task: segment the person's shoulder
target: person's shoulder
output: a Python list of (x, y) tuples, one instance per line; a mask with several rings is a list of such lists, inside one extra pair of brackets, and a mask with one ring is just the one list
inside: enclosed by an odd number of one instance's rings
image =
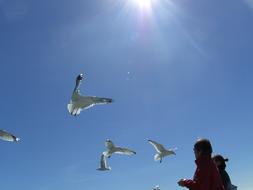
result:
[(225, 176), (229, 177), (229, 175), (226, 170), (221, 170), (220, 173)]
[(230, 184), (231, 182), (229, 174), (225, 171), (227, 170), (222, 170), (221, 169), (220, 174), (222, 178), (226, 184)]

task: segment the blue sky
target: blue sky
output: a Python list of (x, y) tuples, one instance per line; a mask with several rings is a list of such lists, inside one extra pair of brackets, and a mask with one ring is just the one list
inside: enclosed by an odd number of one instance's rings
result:
[[(104, 189), (109, 190), (150, 189), (158, 184), (163, 189), (183, 189), (176, 184), (180, 178), (191, 178), (195, 169), (192, 147), (198, 137), (210, 138), (215, 153), (219, 153), (229, 158), (227, 169), (234, 184), (245, 190), (250, 190), (252, 186), (253, 155), (249, 148), (253, 146), (252, 136), (253, 112), (252, 90), (253, 74), (253, 57), (252, 53), (253, 45), (253, 0), (241, 0), (237, 1), (225, 0), (192, 1), (188, 0), (153, 0), (151, 5), (142, 6), (133, 0), (102, 0), (83, 1), (79, 0), (65, 1), (0, 0), (0, 68), (1, 128), (11, 132), (22, 139), (18, 144), (0, 141), (0, 157), (1, 165), (0, 180), (2, 189), (21, 190), (80, 190), (86, 189), (93, 190)], [(93, 107), (84, 111), (77, 117), (73, 117), (68, 113), (67, 108), (75, 82), (75, 77), (80, 73), (86, 73), (81, 88), (82, 94), (114, 98), (114, 104)], [(96, 171), (99, 165), (100, 154), (105, 150), (104, 141), (109, 137), (115, 144), (131, 148), (138, 153), (130, 157), (118, 155), (112, 156), (107, 163), (112, 167), (112, 171), (103, 173)], [(147, 139), (153, 139), (169, 147), (178, 147), (177, 155), (166, 158), (162, 164), (153, 161), (154, 149), (147, 143)]]

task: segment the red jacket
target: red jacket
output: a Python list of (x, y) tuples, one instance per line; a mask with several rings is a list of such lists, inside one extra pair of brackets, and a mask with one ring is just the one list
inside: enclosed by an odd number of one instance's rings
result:
[(224, 190), (224, 188), (222, 182), (221, 177), (217, 168), (210, 156), (202, 156), (195, 161), (195, 162), (197, 166), (193, 179), (193, 180), (188, 179), (183, 182), (185, 186), (191, 190)]

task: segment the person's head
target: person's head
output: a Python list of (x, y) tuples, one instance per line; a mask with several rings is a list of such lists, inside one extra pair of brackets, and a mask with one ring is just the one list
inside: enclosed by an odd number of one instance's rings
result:
[(225, 170), (226, 166), (226, 163), (224, 163), (228, 161), (227, 157), (225, 160), (224, 157), (218, 154), (218, 155), (213, 156), (213, 159), (216, 165), (219, 169)]
[(205, 156), (203, 155), (210, 156), (211, 158), (212, 151), (212, 147), (210, 141), (207, 139), (198, 139), (195, 144), (194, 147), (194, 149), (195, 157), (198, 158), (201, 156)]

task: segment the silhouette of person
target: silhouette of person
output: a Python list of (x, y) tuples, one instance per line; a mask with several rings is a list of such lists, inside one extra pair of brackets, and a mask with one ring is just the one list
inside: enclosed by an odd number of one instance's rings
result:
[(224, 157), (218, 154), (218, 155), (213, 156), (213, 159), (218, 169), (221, 176), (221, 177), (223, 184), (225, 190), (231, 190), (232, 188), (232, 186), (230, 178), (228, 174), (225, 169), (226, 167), (226, 163), (224, 163), (228, 161), (227, 157), (225, 160)]
[(207, 139), (198, 139), (195, 144), (194, 147), (194, 152), (196, 160), (195, 161), (197, 167), (194, 175), (193, 179), (181, 179), (178, 181), (178, 185), (182, 187), (185, 187), (191, 190), (224, 190), (224, 189), (220, 175), (218, 170), (214, 162), (211, 157), (212, 151), (212, 147), (210, 141)]

